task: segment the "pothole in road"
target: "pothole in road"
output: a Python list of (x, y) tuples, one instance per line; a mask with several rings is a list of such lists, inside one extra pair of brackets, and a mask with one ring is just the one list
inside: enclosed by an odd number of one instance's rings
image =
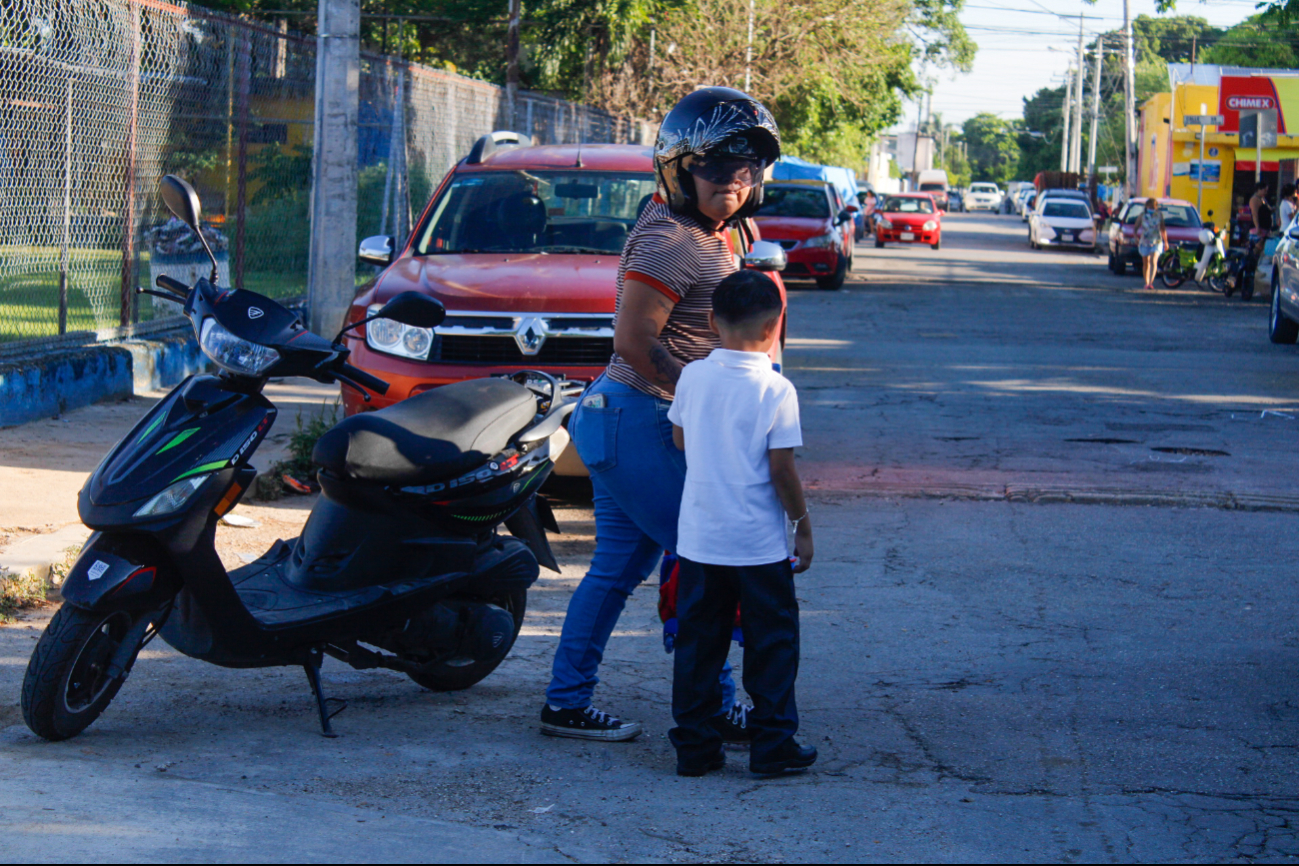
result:
[(1213, 449), (1208, 449), (1185, 447), (1168, 447), (1152, 447), (1151, 450), (1162, 453), (1191, 456), (1203, 456), (1224, 457), (1231, 456), (1229, 452)]
[(1108, 444), (1141, 444), (1136, 440), (1127, 439), (1121, 438), (1071, 438), (1063, 440), (1066, 442), (1075, 443)]

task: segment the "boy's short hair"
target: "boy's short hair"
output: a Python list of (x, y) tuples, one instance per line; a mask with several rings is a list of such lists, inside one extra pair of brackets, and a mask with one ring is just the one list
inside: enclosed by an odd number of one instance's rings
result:
[(779, 290), (774, 281), (759, 271), (741, 269), (724, 278), (715, 289), (712, 298), (712, 310), (716, 319), (729, 325), (736, 326), (761, 320), (765, 321), (779, 314), (782, 308), (782, 302)]

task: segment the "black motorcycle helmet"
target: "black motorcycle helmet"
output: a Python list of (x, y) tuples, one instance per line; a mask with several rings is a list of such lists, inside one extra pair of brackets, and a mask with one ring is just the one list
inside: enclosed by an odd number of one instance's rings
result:
[(750, 195), (745, 203), (731, 219), (737, 221), (753, 214), (761, 206), (763, 198), (763, 171), (780, 156), (779, 130), (770, 112), (760, 103), (739, 90), (723, 87), (709, 87), (697, 90), (681, 99), (662, 121), (655, 146), (655, 170), (660, 194), (672, 210), (704, 220), (698, 209), (693, 177), (683, 162), (707, 158), (724, 161), (727, 157), (760, 163)]

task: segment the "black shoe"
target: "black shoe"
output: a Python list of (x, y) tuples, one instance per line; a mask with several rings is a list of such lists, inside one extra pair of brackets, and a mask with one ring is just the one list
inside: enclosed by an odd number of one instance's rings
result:
[(799, 771), (804, 770), (814, 764), (818, 756), (815, 748), (808, 746), (800, 746), (791, 739), (784, 749), (771, 760), (760, 763), (750, 761), (750, 771), (759, 775), (778, 775), (790, 771)]
[(582, 709), (553, 709), (546, 703), (541, 712), (541, 733), (551, 736), (608, 741), (630, 741), (642, 732), (642, 726), (636, 722), (625, 722), (589, 706)]
[(679, 758), (676, 771), (678, 776), (693, 777), (700, 777), (710, 772), (722, 769), (726, 762), (725, 753), (720, 750), (712, 759), (702, 763), (684, 762)]
[(747, 723), (747, 715), (753, 708), (737, 701), (727, 713), (713, 717), (710, 722), (713, 727), (722, 737), (724, 743), (732, 745), (749, 745), (753, 739), (754, 731)]

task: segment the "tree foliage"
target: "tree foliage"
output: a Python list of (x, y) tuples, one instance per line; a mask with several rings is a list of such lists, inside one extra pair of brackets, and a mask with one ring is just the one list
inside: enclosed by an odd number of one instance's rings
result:
[(992, 182), (1004, 185), (1016, 178), (1021, 156), (1017, 130), (1013, 124), (993, 114), (984, 112), (965, 121), (962, 128), (962, 138), (966, 145), (972, 182)]

